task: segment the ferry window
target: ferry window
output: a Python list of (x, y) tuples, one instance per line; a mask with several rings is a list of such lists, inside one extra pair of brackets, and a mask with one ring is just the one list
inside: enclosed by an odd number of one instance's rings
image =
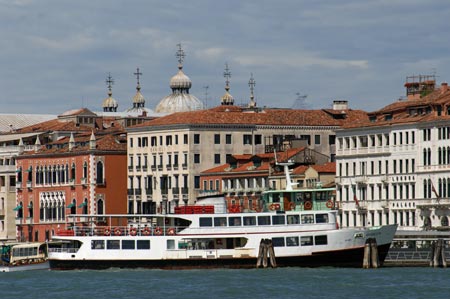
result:
[(286, 245), (289, 246), (299, 246), (299, 237), (286, 237)]
[(315, 236), (315, 245), (327, 245), (327, 235), (318, 235), (320, 236)]
[(92, 240), (91, 243), (91, 249), (103, 249), (105, 248), (104, 241), (105, 240)]
[(258, 216), (258, 225), (269, 225), (271, 224), (270, 217), (271, 216)]
[(244, 222), (244, 226), (255, 226), (256, 224), (256, 217), (254, 216), (244, 216), (243, 218)]
[(125, 250), (134, 250), (135, 248), (135, 241), (133, 240), (122, 240), (122, 249)]
[(316, 214), (316, 223), (328, 223), (328, 214)]
[(116, 249), (120, 249), (120, 240), (107, 240), (107, 249), (111, 249), (114, 250)]
[(301, 246), (312, 246), (313, 244), (313, 237), (311, 236), (302, 236), (301, 239)]
[(301, 215), (301, 223), (303, 224), (314, 223), (314, 215), (312, 214), (304, 214), (306, 215)]
[(210, 217), (201, 217), (200, 220), (200, 227), (211, 227), (212, 225), (212, 218)]
[(283, 247), (285, 246), (285, 242), (284, 237), (278, 237), (276, 238), (272, 238), (273, 247)]
[(148, 240), (137, 240), (137, 249), (150, 249), (150, 241)]
[(229, 226), (241, 226), (241, 217), (229, 217)]
[(167, 240), (167, 249), (172, 250), (170, 249), (175, 249), (175, 240), (171, 239)]
[(215, 217), (214, 220), (214, 225), (215, 227), (222, 226), (227, 226), (226, 221), (226, 217)]
[(285, 224), (285, 216), (283, 215), (274, 215), (276, 216), (272, 216), (272, 224), (276, 225), (279, 224)]
[(275, 194), (274, 192), (272, 201), (275, 202), (279, 203), (280, 201), (280, 194), (276, 193)]
[(299, 215), (288, 215), (287, 218), (287, 223), (290, 224), (299, 224)]

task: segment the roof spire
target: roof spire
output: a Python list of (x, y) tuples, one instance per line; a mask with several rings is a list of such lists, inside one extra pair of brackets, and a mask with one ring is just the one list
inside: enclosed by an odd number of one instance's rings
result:
[(112, 86), (114, 83), (113, 77), (112, 79), (110, 72), (105, 82), (107, 83), (108, 89), (109, 90), (108, 95), (111, 96), (112, 96)]
[(230, 87), (229, 85), (230, 81), (229, 80), (231, 76), (231, 73), (228, 66), (228, 63), (225, 63), (225, 70), (223, 74), (224, 78), (226, 78), (226, 83), (225, 88), (226, 92), (225, 93), (222, 97), (221, 100), (221, 104), (224, 105), (234, 105), (234, 100), (232, 96), (229, 92)]
[(176, 53), (176, 57), (178, 58), (178, 68), (181, 70), (183, 67), (183, 62), (186, 55), (185, 54), (182, 48), (181, 42), (177, 44), (178, 49)]
[(253, 77), (253, 74), (251, 73), (250, 79), (248, 83), (248, 84), (250, 88), (250, 100), (249, 107), (254, 107), (256, 106), (256, 102), (254, 100), (254, 87), (256, 84), (256, 82)]
[(137, 80), (137, 88), (136, 86), (137, 91), (140, 91), (141, 87), (140, 88), (140, 83), (139, 78), (142, 74), (139, 69), (139, 67), (137, 67), (137, 69), (136, 73), (132, 73), (136, 76)]

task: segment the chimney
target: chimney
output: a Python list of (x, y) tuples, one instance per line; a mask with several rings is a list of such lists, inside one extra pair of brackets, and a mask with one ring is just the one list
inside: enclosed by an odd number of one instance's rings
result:
[(92, 132), (89, 143), (89, 149), (91, 150), (95, 150), (96, 148), (96, 139), (94, 134), (93, 131)]
[(39, 137), (40, 136), (37, 136), (36, 141), (34, 145), (34, 151), (37, 153), (38, 152), (41, 145), (41, 143)]
[(333, 110), (348, 110), (348, 101), (346, 100), (334, 100), (333, 103)]
[(448, 89), (448, 83), (444, 82), (442, 82), (441, 85), (440, 89), (441, 93), (443, 93), (447, 91)]
[(20, 138), (19, 143), (19, 154), (22, 154), (24, 151), (24, 143), (22, 138)]
[(73, 151), (72, 150), (75, 146), (75, 142), (74, 138), (73, 133), (71, 133), (69, 141), (69, 151)]

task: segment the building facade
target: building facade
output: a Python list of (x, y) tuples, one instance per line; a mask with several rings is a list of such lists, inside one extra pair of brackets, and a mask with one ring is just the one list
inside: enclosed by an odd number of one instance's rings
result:
[(450, 91), (445, 83), (436, 89), (434, 78), (418, 77), (416, 81), (405, 83), (408, 99), (396, 102), (368, 115), (369, 121), (347, 126), (343, 129), (337, 130), (336, 167), (337, 198), (340, 204), (341, 225), (348, 226), (383, 225), (397, 223), (400, 230), (410, 230), (433, 229), (445, 230), (449, 228), (450, 206), (450, 114)]

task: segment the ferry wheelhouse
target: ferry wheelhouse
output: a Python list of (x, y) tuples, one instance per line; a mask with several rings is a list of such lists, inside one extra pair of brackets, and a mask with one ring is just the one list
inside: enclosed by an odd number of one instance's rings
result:
[[(50, 267), (54, 269), (72, 269), (79, 268), (102, 269), (112, 267), (172, 268), (210, 268), (214, 267), (247, 268), (268, 264), (266, 252), (270, 253), (270, 266), (333, 266), (362, 267), (366, 243), (370, 240), (375, 242), (380, 263), (384, 261), (396, 229), (396, 225), (365, 228), (339, 228), (336, 215), (337, 211), (332, 188), (285, 190), (272, 190), (262, 193), (262, 203), (257, 212), (243, 212), (231, 209), (233, 213), (215, 213), (215, 205), (197, 205), (177, 208), (174, 214), (130, 215), (67, 215), (67, 227), (56, 234), (49, 248)], [(268, 252), (267, 243), (270, 247)]]

